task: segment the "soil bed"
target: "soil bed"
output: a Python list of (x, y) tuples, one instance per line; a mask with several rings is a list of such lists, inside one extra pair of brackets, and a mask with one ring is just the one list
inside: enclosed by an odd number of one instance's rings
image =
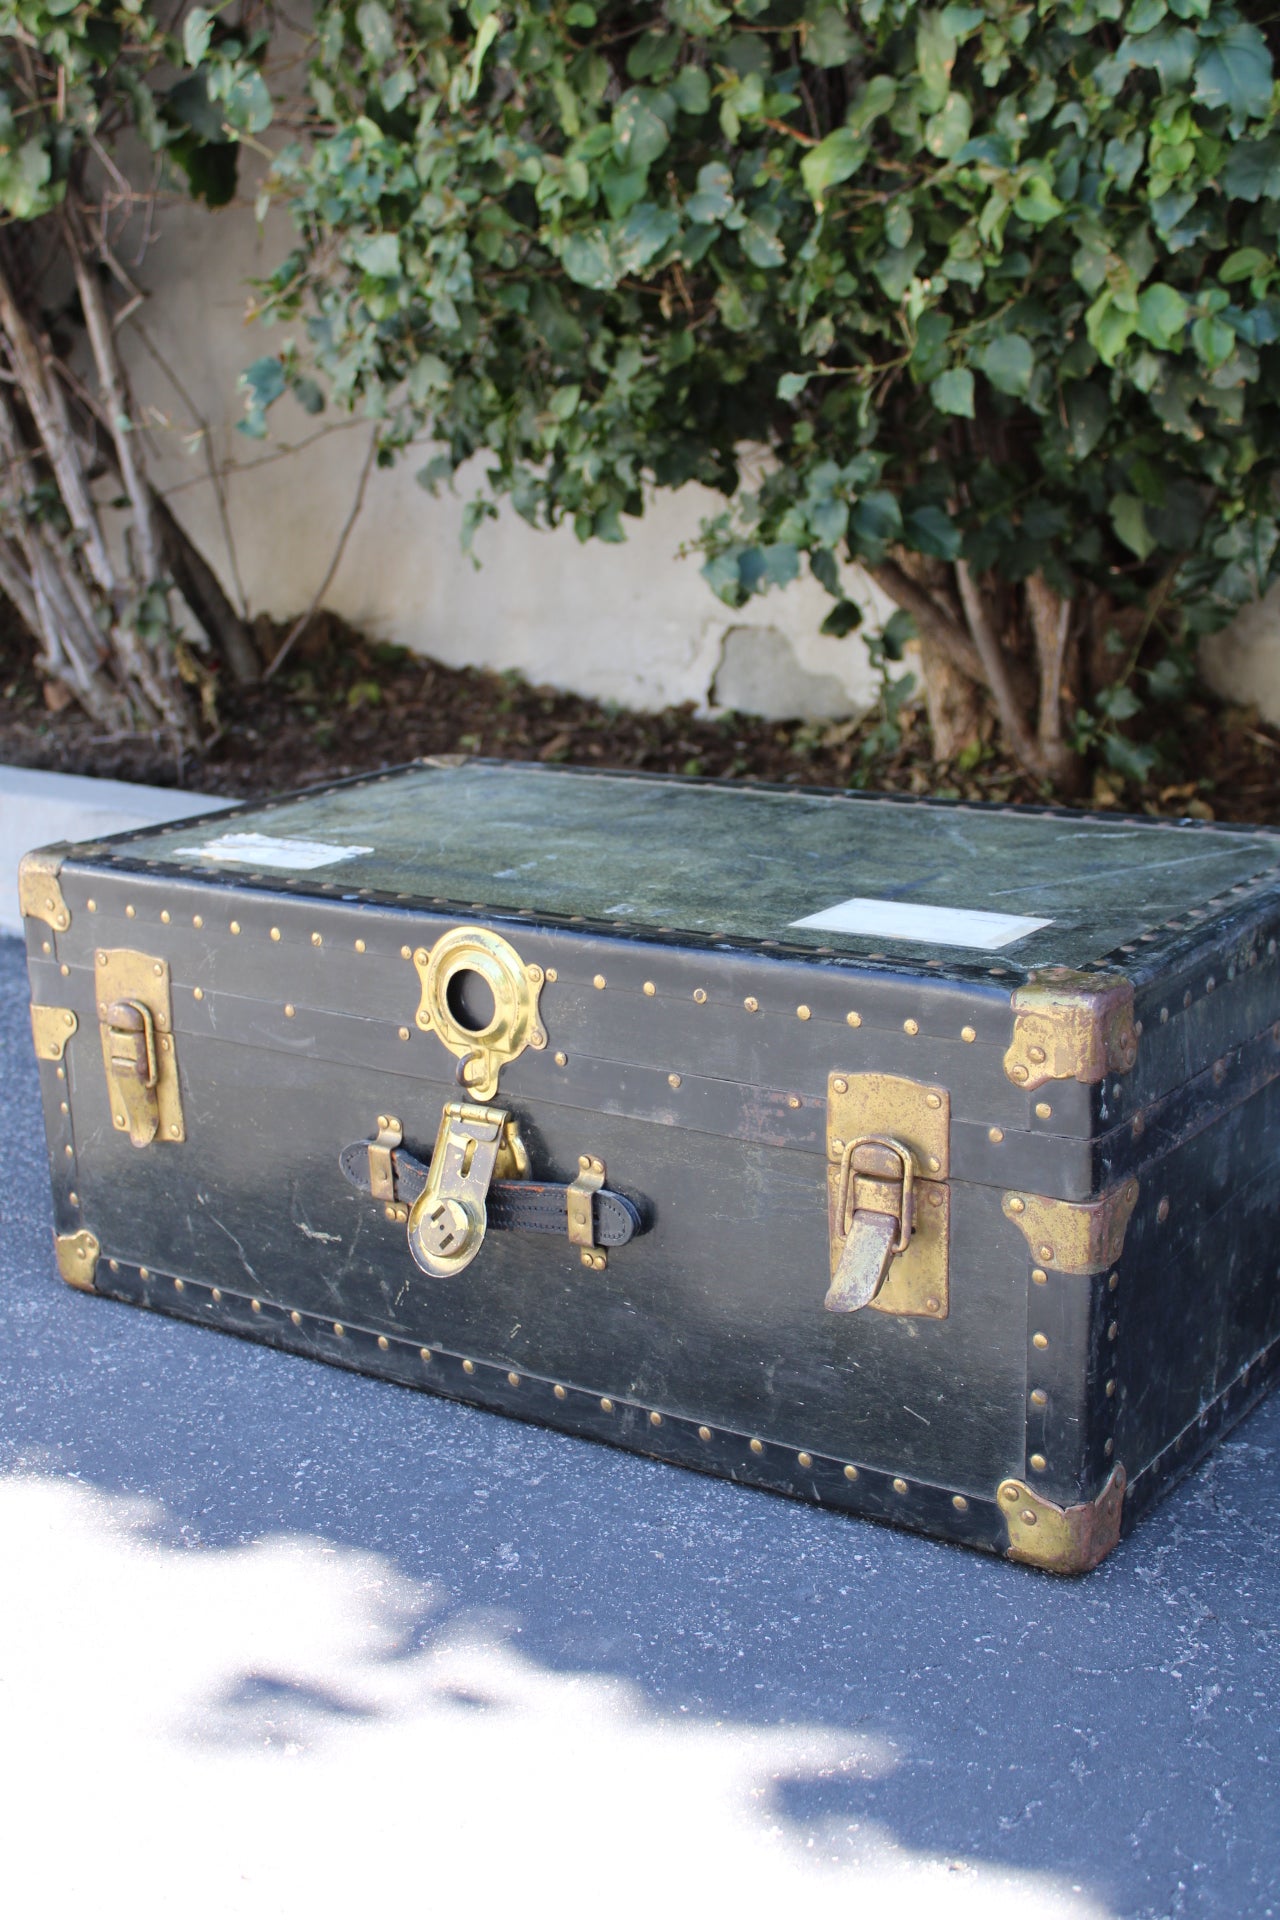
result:
[[(103, 737), (74, 705), (50, 711), (27, 637), (0, 627), (0, 762), (246, 797), (303, 786), (445, 752), (914, 793), (997, 802), (1059, 800), (986, 746), (964, 767), (934, 763), (922, 711), (908, 705), (891, 728), (880, 714), (835, 724), (775, 723), (732, 713), (700, 719), (689, 706), (641, 715), (530, 684), (517, 675), (450, 667), (359, 637), (330, 616), (319, 616), (296, 647), (282, 673), (264, 688), (217, 690), (217, 732), (203, 759), (177, 761), (168, 742), (150, 737)], [(1098, 770), (1080, 799), (1085, 806), (1234, 820), (1280, 822), (1280, 734), (1249, 711), (1216, 706), (1207, 698), (1181, 710), (1179, 735), (1162, 743), (1162, 764), (1145, 787)]]

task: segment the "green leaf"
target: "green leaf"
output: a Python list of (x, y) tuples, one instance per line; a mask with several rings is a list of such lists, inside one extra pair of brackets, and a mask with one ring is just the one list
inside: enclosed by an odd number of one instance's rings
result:
[(612, 118), (614, 150), (622, 167), (648, 168), (663, 152), (669, 143), (670, 137), (668, 126), (643, 91), (633, 88), (623, 94), (614, 108)]
[(1226, 106), (1235, 118), (1262, 117), (1270, 105), (1273, 80), (1272, 60), (1265, 41), (1255, 26), (1238, 21), (1209, 44), (1196, 63), (1194, 98), (1209, 108)]
[(1156, 71), (1163, 89), (1168, 92), (1186, 82), (1191, 76), (1199, 48), (1195, 34), (1187, 28), (1173, 28), (1166, 25), (1136, 38), (1126, 38), (1122, 50), (1133, 64)]
[(1036, 174), (1031, 177), (1014, 202), (1014, 212), (1024, 221), (1033, 226), (1043, 226), (1053, 220), (1064, 211), (1063, 203), (1057, 198), (1048, 182), (1042, 175)]
[(1200, 360), (1211, 369), (1221, 367), (1231, 356), (1235, 347), (1235, 336), (1232, 328), (1223, 321), (1207, 313), (1194, 321), (1191, 332), (1193, 345)]
[(671, 83), (671, 91), (681, 111), (693, 115), (700, 115), (708, 112), (711, 102), (711, 91), (709, 79), (704, 69), (691, 65), (685, 65)]
[(1231, 196), (1253, 204), (1264, 198), (1280, 198), (1280, 139), (1274, 136), (1264, 140), (1244, 140), (1233, 145), (1223, 168), (1221, 178), (1224, 189)]
[(747, 219), (738, 231), (738, 240), (748, 259), (755, 265), (763, 269), (777, 269), (785, 263), (786, 254), (776, 232), (778, 217), (765, 212)]
[(836, 4), (822, 8), (808, 25), (802, 43), (803, 59), (818, 67), (827, 68), (843, 65), (853, 57), (857, 50), (857, 41), (851, 30), (843, 8)]
[(1102, 438), (1110, 418), (1110, 408), (1106, 392), (1095, 382), (1073, 381), (1065, 389), (1065, 403), (1068, 421), (1068, 432), (1073, 455), (1079, 461), (1085, 461)]
[(1145, 560), (1154, 549), (1155, 542), (1147, 527), (1143, 501), (1134, 494), (1122, 493), (1113, 497), (1110, 503), (1109, 513), (1112, 525), (1120, 541), (1141, 560)]
[(682, 27), (696, 37), (707, 38), (731, 17), (730, 9), (711, 0), (668, 0), (667, 11), (669, 17), (676, 26)]
[(1107, 734), (1102, 741), (1104, 756), (1111, 767), (1136, 784), (1144, 784), (1149, 778), (1157, 759), (1155, 749), (1150, 746), (1137, 743), (1115, 734)]
[(878, 490), (867, 494), (857, 501), (851, 514), (849, 535), (851, 546), (873, 562), (880, 557), (884, 548), (901, 537), (903, 526), (901, 511), (896, 497), (888, 491)]
[(571, 234), (563, 245), (560, 257), (566, 273), (579, 285), (598, 291), (613, 290), (620, 274), (607, 235), (599, 229)]
[(921, 105), (927, 111), (935, 111), (943, 107), (949, 92), (951, 74), (957, 51), (957, 43), (943, 13), (926, 11), (920, 15), (916, 36), (916, 64), (921, 83)]
[(777, 396), (780, 400), (788, 401), (797, 398), (805, 389), (812, 375), (805, 373), (786, 373), (779, 378), (776, 389)]
[(381, 233), (359, 241), (351, 249), (353, 258), (365, 273), (375, 278), (392, 278), (400, 273), (400, 253), (398, 235), (390, 233)]
[(1117, 303), (1110, 289), (1106, 289), (1090, 307), (1085, 314), (1087, 338), (1106, 366), (1114, 366), (1137, 325), (1137, 302), (1133, 302), (1132, 310)]
[(549, 400), (549, 409), (558, 421), (564, 422), (571, 418), (577, 409), (581, 395), (581, 385), (574, 383), (556, 388)]
[(1256, 247), (1244, 247), (1232, 252), (1219, 269), (1218, 278), (1222, 284), (1229, 285), (1254, 278), (1273, 269), (1276, 264), (1275, 254), (1269, 255)]
[[(374, 66), (380, 66), (390, 61), (395, 51), (395, 40), (391, 17), (379, 0), (362, 0), (355, 14), (357, 30), (366, 52)], [(485, 34), (482, 26), (480, 38)]]
[(846, 599), (839, 599), (822, 622), (819, 630), (821, 634), (831, 637), (844, 638), (861, 624), (863, 617), (862, 609), (855, 603)]
[(924, 554), (953, 563), (959, 556), (961, 548), (961, 537), (958, 529), (942, 509), (931, 504), (911, 510), (905, 517), (904, 537), (908, 545)]
[(700, 168), (697, 177), (697, 189), (686, 203), (685, 211), (689, 219), (700, 224), (716, 224), (726, 219), (734, 209), (733, 178), (728, 168), (719, 162), (708, 162)]
[(1153, 282), (1144, 289), (1138, 301), (1137, 332), (1159, 350), (1174, 350), (1182, 344), (1189, 310), (1186, 301), (1176, 289), (1164, 282)]
[(661, 209), (649, 201), (635, 208), (621, 225), (615, 228), (611, 236), (615, 264), (618, 274), (639, 273), (667, 244), (680, 229), (679, 217), (669, 209)]
[(849, 178), (858, 171), (867, 155), (867, 141), (847, 127), (841, 127), (829, 135), (805, 154), (800, 167), (803, 183), (814, 202), (820, 207), (829, 188)]
[(198, 67), (204, 59), (211, 39), (214, 15), (203, 6), (197, 5), (192, 8), (183, 22), (182, 39), (185, 60), (190, 67)]
[(986, 345), (976, 359), (976, 364), (994, 388), (1007, 395), (1021, 398), (1028, 393), (1035, 362), (1033, 351), (1028, 340), (1018, 332), (998, 335)]
[(936, 157), (946, 160), (953, 158), (969, 139), (972, 123), (972, 111), (968, 98), (962, 93), (954, 91), (948, 95), (943, 107), (925, 123), (924, 137), (927, 150)]
[(944, 413), (969, 418), (974, 418), (974, 374), (967, 368), (952, 368), (935, 378), (929, 385), (929, 392), (939, 410)]

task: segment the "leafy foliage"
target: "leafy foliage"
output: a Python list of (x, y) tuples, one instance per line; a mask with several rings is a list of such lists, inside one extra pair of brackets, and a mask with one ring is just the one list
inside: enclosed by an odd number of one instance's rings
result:
[[(312, 145), (287, 150), (278, 174), (296, 209), (300, 243), (270, 283), (276, 313), (306, 313), (311, 354), (339, 399), (380, 418), (388, 451), (427, 434), (443, 448), (418, 476), (430, 487), (482, 452), (487, 490), (469, 509), (473, 527), (501, 494), (538, 525), (570, 518), (581, 537), (619, 540), (647, 485), (701, 481), (735, 499), (704, 531), (709, 583), (732, 606), (808, 566), (837, 601), (829, 631), (849, 630), (838, 570), (847, 556), (877, 567), (895, 550), (1013, 584), (1039, 574), (1064, 601), (1144, 599), (1171, 573), (1193, 630), (1210, 629), (1275, 577), (1280, 315), (1280, 145), (1268, 9), (1195, 0), (987, 0), (926, 7), (907, 0), (675, 0), (639, 7), (614, 0), (361, 1), (322, 9), (311, 88), (320, 127)], [(770, 457), (745, 480), (743, 447), (764, 445)]]

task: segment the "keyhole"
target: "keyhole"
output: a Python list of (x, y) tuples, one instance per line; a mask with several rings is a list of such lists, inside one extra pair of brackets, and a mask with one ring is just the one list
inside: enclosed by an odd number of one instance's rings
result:
[(492, 988), (480, 973), (472, 969), (461, 969), (450, 977), (446, 990), (446, 1002), (449, 1014), (457, 1026), (466, 1032), (479, 1033), (486, 1031), (493, 1023), (496, 1016), (496, 1001)]

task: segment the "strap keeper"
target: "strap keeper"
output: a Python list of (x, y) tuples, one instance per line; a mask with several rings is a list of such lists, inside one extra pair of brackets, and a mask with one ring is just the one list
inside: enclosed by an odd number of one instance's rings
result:
[(378, 1133), (376, 1139), (369, 1143), (368, 1152), (370, 1191), (374, 1198), (391, 1203), (395, 1202), (395, 1179), (392, 1152), (403, 1144), (403, 1133), (400, 1121), (395, 1116), (379, 1114), (378, 1119)]
[(607, 1253), (595, 1243), (594, 1195), (604, 1187), (607, 1177), (604, 1160), (590, 1155), (580, 1155), (578, 1177), (567, 1186), (567, 1232), (570, 1243), (579, 1248), (582, 1265), (601, 1272), (607, 1265)]

